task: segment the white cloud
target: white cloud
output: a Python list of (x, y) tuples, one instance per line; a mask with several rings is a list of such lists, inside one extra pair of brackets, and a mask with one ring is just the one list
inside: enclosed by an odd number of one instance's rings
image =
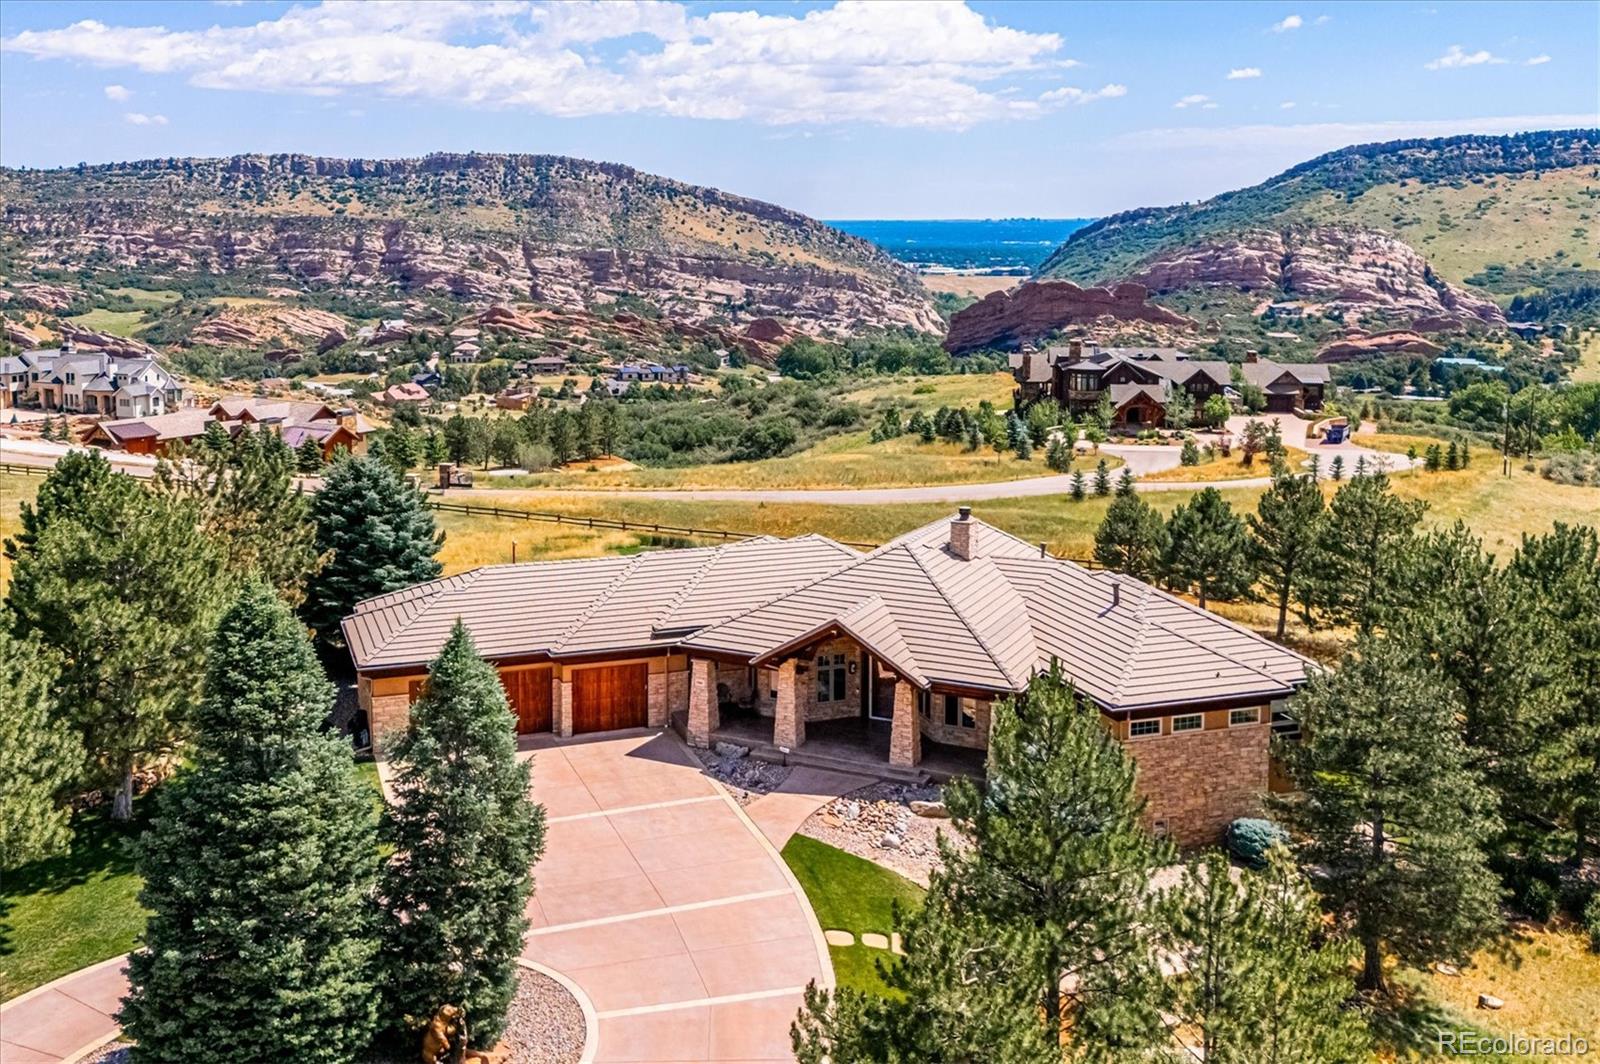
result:
[(128, 100), (132, 96), (132, 92), (120, 84), (109, 84), (104, 87), (103, 91), (106, 98), (110, 100), (120, 102)]
[(1332, 16), (1326, 15), (1318, 15), (1314, 21), (1314, 25), (1320, 26), (1325, 25), (1332, 21)]
[(1542, 65), (1551, 62), (1551, 57), (1547, 54), (1542, 54), (1525, 60), (1525, 65), (1530, 66)]
[(1208, 94), (1189, 94), (1179, 99), (1173, 106), (1177, 109), (1186, 109), (1192, 107), (1215, 107)]
[(1301, 28), (1304, 24), (1303, 18), (1297, 14), (1291, 14), (1272, 26), (1271, 28), (1273, 32), (1281, 33)]
[(124, 119), (130, 124), (143, 126), (148, 125), (163, 126), (169, 124), (166, 116), (159, 114), (148, 114), (137, 112), (129, 112), (124, 114)]
[(1039, 78), (1072, 67), (1059, 36), (1002, 26), (960, 2), (842, 0), (831, 7), (801, 12), (717, 9), (699, 16), (683, 4), (666, 0), (574, 0), (562, 3), (521, 0), (436, 0), (427, 4), (329, 1), (315, 6), (296, 6), (253, 24), (178, 31), (159, 26), (115, 27), (90, 19), (56, 29), (24, 30), (0, 42), (5, 50), (39, 58), (72, 60), (104, 68), (179, 75), (202, 88), (331, 96), (354, 91), (370, 96), (426, 99), (568, 117), (636, 113), (705, 119), (742, 119), (775, 125), (849, 123), (958, 129), (989, 121), (1035, 117), (1056, 108), (1120, 96), (1125, 87), (1042, 89)]
[(1231, 68), (1226, 76), (1226, 80), (1236, 80), (1260, 78), (1262, 75), (1262, 69), (1254, 67), (1247, 67), (1243, 68)]
[(1450, 46), (1444, 55), (1425, 64), (1425, 68), (1429, 70), (1454, 69), (1490, 64), (1504, 64), (1506, 60), (1496, 56), (1485, 49), (1470, 53), (1465, 52), (1459, 44)]
[(1284, 101), (1279, 105), (1281, 110), (1290, 110), (1296, 107), (1296, 101)]

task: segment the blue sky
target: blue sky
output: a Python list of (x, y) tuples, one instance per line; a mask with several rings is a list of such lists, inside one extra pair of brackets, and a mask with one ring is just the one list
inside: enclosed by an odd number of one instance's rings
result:
[(1407, 137), (1600, 124), (1600, 3), (1566, 3), (1121, 3), (676, 3), (647, 0), (546, 4), (530, 0), (406, 3), (7, 3), (0, 5), (0, 161), (9, 166), (55, 166), (151, 157), (289, 151), (341, 156), (398, 157), (437, 151), (550, 152), (613, 161), (779, 203), (824, 218), (1080, 216), (1195, 199), (1260, 180), (1310, 156), (1345, 144)]

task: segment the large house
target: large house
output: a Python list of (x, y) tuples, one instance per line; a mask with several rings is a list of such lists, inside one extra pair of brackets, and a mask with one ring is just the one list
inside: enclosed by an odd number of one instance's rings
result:
[(99, 349), (79, 350), (69, 341), (59, 348), (33, 350), (0, 359), (0, 406), (35, 406), (43, 410), (102, 415), (115, 418), (143, 417), (163, 414), (181, 408), (185, 394), (182, 381), (150, 357), (117, 357)]
[(353, 409), (314, 402), (251, 398), (222, 399), (206, 409), (195, 408), (157, 416), (103, 421), (93, 426), (83, 437), (85, 443), (134, 453), (161, 454), (173, 445), (201, 438), (211, 423), (217, 423), (231, 436), (254, 430), (275, 432), (290, 448), (299, 449), (308, 439), (315, 440), (325, 459), (331, 459), (340, 448), (360, 454), (373, 427)]
[(1252, 813), (1269, 785), (1269, 743), (1275, 706), (1306, 681), (1310, 661), (1204, 610), (1138, 581), (1056, 559), (962, 511), (865, 554), (821, 536), (754, 539), (715, 548), (657, 551), (633, 556), (489, 566), (366, 600), (342, 624), (358, 675), (358, 693), (380, 752), (404, 726), (433, 659), (459, 617), (498, 670), (522, 732), (552, 731), (563, 736), (635, 726), (677, 726), (693, 745), (735, 742), (795, 761), (848, 759), (893, 776), (980, 772), (994, 712), (1037, 673), (1056, 665), (1135, 757), (1153, 828), (1187, 844), (1214, 841), (1232, 818)]
[(1217, 360), (1198, 360), (1177, 349), (1099, 347), (1077, 342), (1013, 356), (1013, 372), (1018, 384), (1017, 397), (1023, 404), (1049, 399), (1078, 416), (1096, 410), (1103, 397), (1109, 397), (1113, 410), (1112, 427), (1127, 430), (1167, 426), (1166, 405), (1175, 388), (1189, 393), (1197, 413), (1206, 400), (1217, 393), (1235, 398), (1234, 375), (1236, 370), (1242, 382), (1260, 387), (1269, 413), (1287, 413), (1320, 410), (1331, 376), (1327, 365), (1274, 362), (1251, 355), (1239, 365)]

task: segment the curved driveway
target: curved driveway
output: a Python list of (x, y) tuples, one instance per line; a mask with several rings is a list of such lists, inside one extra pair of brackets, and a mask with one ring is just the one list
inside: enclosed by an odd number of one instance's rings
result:
[(639, 731), (563, 740), (541, 735), (531, 742), (534, 798), (545, 806), (548, 819), (545, 855), (535, 869), (536, 886), (524, 956), (562, 973), (583, 991), (598, 1022), (595, 1061), (793, 1061), (788, 1032), (808, 981), (831, 987), (833, 978), (825, 942), (804, 894), (781, 858), (726, 791), (703, 774), (693, 755), (671, 734)]

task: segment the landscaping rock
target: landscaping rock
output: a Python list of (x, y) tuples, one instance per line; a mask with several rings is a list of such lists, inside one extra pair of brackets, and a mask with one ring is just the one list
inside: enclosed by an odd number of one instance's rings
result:
[(900, 848), (902, 841), (901, 837), (891, 832), (885, 834), (879, 841), (878, 845), (883, 848), (888, 849), (896, 849)]
[(948, 819), (950, 814), (942, 801), (934, 801), (914, 800), (909, 803), (910, 812), (922, 817), (942, 819)]
[(913, 813), (912, 804), (941, 805), (942, 788), (932, 785), (878, 782), (835, 800), (815, 813), (800, 829), (803, 834), (893, 870), (924, 886), (938, 858), (937, 838), (941, 831), (948, 837), (954, 837), (948, 821), (932, 816), (920, 816)]
[(828, 945), (844, 947), (854, 945), (855, 937), (851, 932), (840, 930), (828, 930), (823, 933)]
[(749, 756), (749, 748), (726, 742), (717, 742), (713, 748), (718, 757), (724, 760), (737, 760)]
[(539, 972), (523, 969), (520, 973), (517, 990), (507, 1015), (504, 1043), (510, 1050), (509, 1060), (516, 1062), (538, 1062), (552, 1064), (575, 1064), (582, 1057), (585, 1039), (585, 1020), (581, 1008), (571, 994), (561, 984)]
[(790, 771), (789, 767), (750, 757), (748, 748), (719, 742), (714, 749), (702, 749), (694, 751), (707, 773), (726, 785), (740, 805), (745, 805), (762, 795), (769, 793), (784, 781)]
[(1505, 1003), (1502, 999), (1494, 995), (1484, 993), (1480, 993), (1478, 1000), (1478, 1008), (1490, 1010), (1499, 1010), (1503, 1008)]
[(1458, 967), (1452, 964), (1445, 962), (1439, 962), (1435, 964), (1435, 969), (1438, 974), (1450, 977), (1457, 977), (1461, 974)]
[(860, 936), (862, 945), (872, 948), (887, 950), (890, 944), (887, 936), (883, 934), (868, 932)]
[(902, 938), (899, 932), (892, 932), (889, 937), (891, 952), (897, 955), (905, 955)]

